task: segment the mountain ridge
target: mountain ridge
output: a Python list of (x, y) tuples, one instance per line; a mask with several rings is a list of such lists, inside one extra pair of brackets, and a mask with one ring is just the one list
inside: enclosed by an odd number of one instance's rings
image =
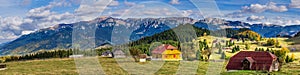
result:
[[(52, 27), (47, 28), (38, 30), (34, 32), (20, 37), (10, 42), (3, 45), (0, 49), (0, 55), (15, 54), (21, 54), (35, 51), (40, 50), (59, 49), (70, 48), (72, 43), (72, 33), (74, 26), (83, 31), (85, 27), (89, 27), (90, 25), (94, 25), (96, 29), (95, 40), (96, 46), (99, 46), (104, 43), (111, 42), (111, 37), (113, 32), (119, 32), (112, 30), (116, 27), (124, 28), (126, 30), (130, 30), (128, 29), (134, 30), (130, 36), (130, 40), (134, 41), (142, 38), (147, 36), (151, 36), (173, 28), (179, 26), (177, 25), (189, 23), (194, 25), (195, 27), (208, 29), (213, 31), (222, 29), (231, 28), (233, 29), (248, 28), (256, 32), (257, 32), (265, 37), (275, 37), (279, 35), (288, 35), (292, 36), (300, 30), (300, 25), (283, 26), (275, 25), (255, 24), (251, 24), (239, 21), (229, 21), (224, 19), (214, 18), (209, 18), (198, 20), (193, 19), (188, 17), (178, 17), (156, 18), (130, 18), (124, 19), (109, 17), (99, 17), (95, 19), (90, 21), (82, 21), (69, 24), (59, 24)], [(80, 27), (80, 26), (84, 26), (84, 27)]]

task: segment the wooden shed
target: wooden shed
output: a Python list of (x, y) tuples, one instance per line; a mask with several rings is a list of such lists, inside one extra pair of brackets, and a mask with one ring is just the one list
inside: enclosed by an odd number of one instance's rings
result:
[(101, 57), (107, 57), (111, 58), (115, 56), (114, 55), (110, 50), (106, 50), (108, 51), (102, 52)]
[(125, 58), (126, 56), (126, 54), (120, 49), (117, 49), (113, 50), (114, 59), (115, 58)]
[(0, 64), (0, 70), (5, 70), (6, 68), (6, 64)]

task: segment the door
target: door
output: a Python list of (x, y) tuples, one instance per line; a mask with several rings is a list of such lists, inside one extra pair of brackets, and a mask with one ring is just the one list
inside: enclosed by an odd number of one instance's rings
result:
[(242, 63), (242, 66), (243, 70), (250, 70), (250, 62), (249, 61), (245, 59)]

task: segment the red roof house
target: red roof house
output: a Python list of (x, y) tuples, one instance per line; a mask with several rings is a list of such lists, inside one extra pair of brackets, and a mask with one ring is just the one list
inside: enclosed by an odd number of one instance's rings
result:
[(163, 44), (157, 47), (151, 51), (152, 59), (157, 60), (162, 60), (160, 59), (167, 60), (174, 60), (178, 61), (176, 60), (181, 60), (181, 52), (175, 47), (171, 45), (167, 44)]
[(273, 71), (277, 71), (278, 69), (279, 64), (276, 56), (273, 54), (269, 52), (261, 51), (242, 51), (231, 57), (226, 67), (227, 70), (259, 70), (271, 72)]

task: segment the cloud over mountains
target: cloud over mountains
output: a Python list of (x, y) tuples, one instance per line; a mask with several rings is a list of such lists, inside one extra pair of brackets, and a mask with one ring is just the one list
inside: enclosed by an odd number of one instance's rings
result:
[(273, 2), (270, 2), (264, 5), (260, 4), (251, 4), (250, 6), (246, 6), (242, 7), (241, 13), (242, 12), (243, 13), (261, 13), (267, 11), (279, 12), (283, 12), (288, 11), (288, 8), (286, 6), (282, 5), (277, 5), (277, 4)]
[[(31, 32), (36, 30), (53, 26), (57, 24), (64, 23), (71, 23), (79, 21), (88, 21), (97, 17), (101, 16), (105, 16), (122, 17), (123, 14), (130, 13), (130, 8), (135, 7), (138, 9), (144, 9), (146, 10), (141, 10), (134, 14), (130, 14), (139, 16), (143, 15), (163, 17), (177, 16), (181, 16), (194, 18), (199, 19), (203, 18), (203, 14), (215, 15), (216, 12), (224, 13), (226, 12), (225, 16), (217, 16), (225, 19), (229, 19), (234, 18), (239, 21), (258, 22), (265, 23), (269, 23), (283, 25), (296, 24), (300, 24), (299, 15), (293, 13), (299, 13), (300, 4), (300, 0), (295, 0), (287, 1), (283, 0), (286, 4), (280, 2), (275, 0), (271, 2), (269, 1), (263, 1), (247, 0), (243, 1), (237, 0), (232, 0), (224, 2), (217, 0), (210, 5), (206, 3), (201, 0), (196, 0), (201, 6), (201, 10), (194, 5), (190, 0), (156, 0), (156, 2), (160, 2), (167, 5), (175, 8), (176, 9), (171, 9), (163, 7), (160, 5), (143, 5), (143, 3), (147, 2), (154, 2), (155, 1), (141, 0), (78, 0), (62, 0), (44, 1), (40, 1), (41, 3), (37, 1), (30, 0), (18, 1), (8, 1), (2, 0), (1, 3), (0, 8), (7, 8), (15, 6), (19, 8), (27, 6), (26, 10), (21, 17), (20, 14), (13, 14), (16, 12), (6, 13), (11, 16), (3, 15), (7, 11), (2, 9), (4, 12), (0, 12), (0, 34), (0, 44), (4, 39), (4, 41), (11, 40), (18, 37), (23, 34), (27, 34)], [(211, 10), (210, 6), (216, 6), (217, 10)], [(283, 17), (275, 19), (276, 16)], [(156, 7), (154, 8), (148, 8), (150, 7)], [(71, 8), (69, 9), (63, 9), (65, 8)]]

